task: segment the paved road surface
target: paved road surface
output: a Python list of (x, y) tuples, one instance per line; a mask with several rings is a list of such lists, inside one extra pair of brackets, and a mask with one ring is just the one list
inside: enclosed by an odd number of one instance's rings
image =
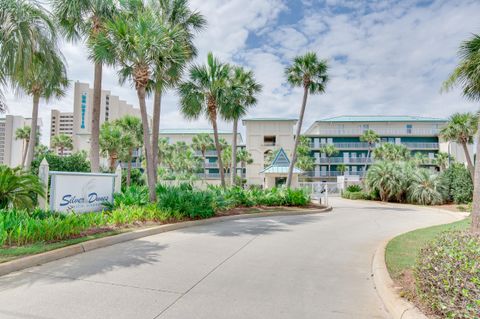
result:
[(376, 293), (371, 276), (371, 264), (373, 253), (382, 240), (411, 229), (452, 221), (452, 215), (442, 212), (334, 199), (334, 212), (323, 214), (250, 219), (218, 223), (170, 232), (112, 246), (50, 263), (0, 278), (0, 318), (73, 319), (79, 318), (192, 319), (269, 319), (319, 319), (356, 319), (389, 318)]

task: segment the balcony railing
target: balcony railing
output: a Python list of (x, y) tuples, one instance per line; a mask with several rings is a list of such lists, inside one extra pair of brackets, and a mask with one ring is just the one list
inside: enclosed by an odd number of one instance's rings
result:
[(316, 158), (315, 164), (340, 164), (338, 163), (344, 164), (370, 164), (374, 162), (374, 158), (358, 157), (355, 158), (351, 157), (330, 157), (332, 158), (324, 157), (319, 157), (321, 158)]
[(404, 145), (408, 148), (411, 149), (426, 149), (430, 150), (430, 149), (434, 150), (439, 148), (439, 144), (437, 143), (401, 143)]
[(355, 171), (357, 172), (351, 171), (344, 172), (338, 171), (307, 171), (302, 175), (309, 177), (327, 177), (348, 176), (362, 176), (366, 173), (363, 171)]
[(204, 168), (217, 168), (219, 167), (217, 162), (207, 162), (209, 163), (204, 163)]
[[(363, 142), (351, 142), (349, 143), (330, 143), (331, 146), (333, 144), (337, 149), (368, 149), (370, 144)], [(416, 149), (435, 150), (439, 148), (439, 143), (416, 143), (406, 142), (400, 144), (403, 145), (410, 149)], [(329, 143), (310, 143), (310, 148), (315, 149), (319, 149), (323, 147)], [(380, 146), (382, 143), (377, 143), (369, 147), (373, 148)]]
[[(220, 179), (220, 173), (198, 173), (197, 176), (201, 179), (205, 178), (208, 179)], [(246, 174), (244, 173), (237, 173), (237, 176), (244, 178), (245, 178)], [(225, 173), (225, 175), (224, 175), (226, 179), (230, 177), (230, 173)]]
[[(409, 129), (405, 128), (401, 129), (379, 128), (370, 128), (378, 134), (382, 136), (438, 136), (440, 129), (414, 129), (416, 128)], [(365, 129), (359, 128), (354, 128), (350, 129), (322, 129), (315, 131), (315, 135), (328, 136), (358, 136), (362, 135), (365, 131)]]

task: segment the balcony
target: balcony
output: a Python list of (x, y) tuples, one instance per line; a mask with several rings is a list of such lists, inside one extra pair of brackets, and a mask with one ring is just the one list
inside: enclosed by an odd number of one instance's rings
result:
[(354, 158), (350, 157), (333, 157), (329, 158), (323, 157), (319, 157), (321, 158), (316, 158), (315, 164), (370, 164), (374, 162), (374, 158), (358, 157)]
[(319, 178), (326, 177), (349, 176), (362, 176), (366, 173), (363, 171), (355, 171), (357, 172), (351, 171), (344, 172), (338, 171), (307, 171), (305, 172), (304, 172), (303, 176), (310, 177), (315, 177)]
[[(351, 150), (356, 149), (360, 149), (365, 150), (369, 148), (369, 144), (364, 142), (352, 142), (348, 143), (329, 143), (334, 145), (337, 149), (349, 149)], [(400, 144), (405, 146), (409, 149), (435, 150), (439, 149), (439, 143), (414, 143), (406, 142)], [(314, 143), (310, 143), (310, 149), (319, 149), (329, 144), (325, 143), (316, 144)], [(377, 143), (371, 146), (372, 149), (381, 145), (383, 143)]]
[[(220, 179), (220, 173), (198, 173), (197, 175), (199, 179)], [(244, 178), (246, 177), (246, 174), (242, 173), (243, 174), (237, 173), (237, 176)], [(226, 180), (227, 179), (231, 176), (230, 175), (228, 172), (224, 174)]]
[[(440, 129), (417, 129), (413, 128), (409, 129), (405, 128), (401, 129), (377, 128), (370, 128), (378, 134), (382, 136), (438, 136)], [(359, 128), (354, 128), (350, 129), (320, 129), (315, 132), (315, 135), (322, 136), (358, 136), (362, 135), (365, 131), (365, 129)]]
[(409, 149), (416, 149), (431, 150), (435, 150), (439, 149), (439, 143), (401, 143), (404, 145)]
[(208, 163), (204, 163), (204, 168), (218, 168), (218, 163), (216, 162), (206, 162)]

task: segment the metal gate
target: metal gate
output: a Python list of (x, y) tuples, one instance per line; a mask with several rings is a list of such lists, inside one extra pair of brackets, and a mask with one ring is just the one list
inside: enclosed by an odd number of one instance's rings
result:
[(328, 204), (328, 198), (334, 196), (332, 197), (336, 197), (341, 195), (341, 188), (337, 182), (300, 182), (299, 185), (300, 188), (305, 189), (313, 200), (319, 200), (323, 204)]

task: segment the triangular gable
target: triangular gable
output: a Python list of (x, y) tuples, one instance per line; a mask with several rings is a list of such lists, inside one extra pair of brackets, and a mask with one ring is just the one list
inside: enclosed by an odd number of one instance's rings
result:
[(281, 148), (272, 162), (271, 167), (287, 167), (290, 165), (290, 161), (287, 156), (283, 148)]

